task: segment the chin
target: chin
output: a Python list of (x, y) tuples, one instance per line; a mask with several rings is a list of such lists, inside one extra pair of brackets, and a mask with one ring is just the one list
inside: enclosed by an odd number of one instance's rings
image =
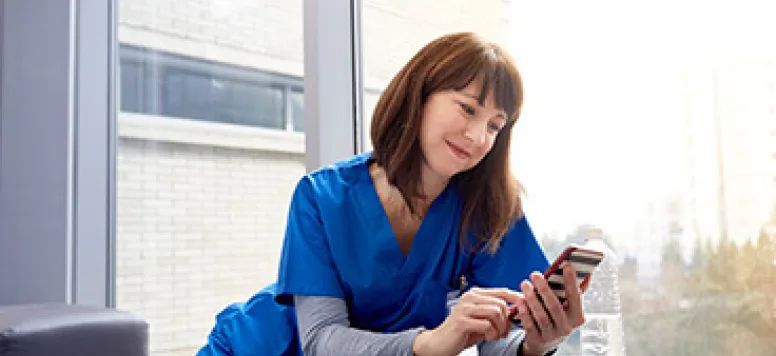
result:
[(460, 164), (456, 164), (456, 162), (452, 162), (449, 160), (441, 160), (441, 159), (436, 162), (432, 162), (429, 166), (430, 166), (432, 172), (441, 177), (445, 179), (449, 179), (458, 174), (466, 170), (466, 167)]

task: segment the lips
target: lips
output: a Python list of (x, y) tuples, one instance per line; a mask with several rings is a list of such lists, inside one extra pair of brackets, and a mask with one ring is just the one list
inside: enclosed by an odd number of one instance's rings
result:
[(467, 151), (459, 146), (456, 145), (448, 141), (446, 141), (446, 143), (453, 153), (458, 157), (462, 159), (467, 159), (471, 157), (471, 154)]

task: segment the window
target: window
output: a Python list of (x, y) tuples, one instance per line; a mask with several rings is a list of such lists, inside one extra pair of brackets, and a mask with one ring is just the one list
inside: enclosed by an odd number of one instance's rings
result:
[(302, 77), (273, 73), (261, 68), (252, 68), (217, 62), (124, 44), (121, 49), (121, 76), (122, 110), (128, 112), (233, 124), (303, 132), (303, 108)]
[(118, 115), (116, 253), (116, 307), (139, 314), (151, 324), (151, 355), (193, 355), (205, 342), (218, 312), (231, 303), (244, 301), (275, 279), (290, 195), (298, 179), (305, 173), (302, 1), (170, 1), (118, 0), (118, 27), (120, 67), (121, 111)]
[(302, 91), (298, 89), (295, 89), (287, 92), (289, 97), (290, 103), (287, 107), (291, 114), (292, 119), (290, 121), (295, 131), (304, 131), (304, 99)]
[(122, 86), (120, 91), (121, 95), (120, 100), (122, 111), (133, 112), (141, 112), (146, 105), (143, 96), (145, 91), (142, 86), (144, 82), (145, 72), (145, 68), (141, 63), (129, 61), (122, 61), (120, 68), (120, 75)]
[[(526, 213), (552, 259), (569, 243), (583, 241), (589, 225), (602, 230), (615, 254), (598, 274), (585, 300), (589, 322), (563, 346), (557, 355), (772, 355), (776, 330), (776, 268), (774, 236), (763, 234), (763, 226), (776, 226), (772, 211), (776, 198), (773, 173), (757, 167), (772, 167), (776, 119), (762, 120), (774, 106), (773, 96), (761, 91), (776, 85), (773, 69), (776, 56), (760, 47), (776, 29), (764, 6), (731, 2), (699, 4), (686, 1), (667, 3), (591, 1), (551, 3), (520, 0), (454, 1), (389, 1), (363, 0), (364, 112), (368, 119), (382, 89), (414, 52), (429, 41), (444, 33), (471, 30), (505, 46), (517, 60), (525, 85), (525, 106), (513, 138), (513, 168), (527, 190)], [(725, 128), (723, 137), (715, 137), (715, 121)]]
[[(754, 168), (773, 165), (772, 145), (749, 145), (745, 142), (773, 142), (773, 119), (763, 124), (762, 116), (775, 106), (771, 95), (748, 95), (774, 86), (773, 55), (757, 50), (775, 30), (767, 9), (746, 5), (670, 3), (565, 2), (561, 5), (521, 0), (386, 1), (361, 0), (362, 30), (360, 37), (364, 81), (362, 134), (368, 150), (370, 114), (388, 82), (413, 53), (429, 41), (447, 32), (471, 30), (502, 44), (516, 58), (526, 85), (526, 102), (513, 141), (513, 169), (527, 189), (526, 210), (551, 259), (568, 243), (583, 241), (598, 230), (613, 252), (585, 298), (589, 322), (565, 344), (557, 355), (592, 353), (615, 355), (770, 355), (776, 326), (776, 266), (773, 206), (776, 199), (773, 175)], [(191, 355), (202, 345), (217, 312), (230, 303), (243, 300), (275, 279), (289, 197), (296, 181), (305, 172), (304, 67), (302, 1), (169, 1), (118, 0), (120, 103), (117, 150), (116, 307), (137, 313), (152, 324), (152, 355)], [(715, 126), (724, 127), (724, 137), (715, 136)], [(765, 87), (752, 78), (769, 78)]]

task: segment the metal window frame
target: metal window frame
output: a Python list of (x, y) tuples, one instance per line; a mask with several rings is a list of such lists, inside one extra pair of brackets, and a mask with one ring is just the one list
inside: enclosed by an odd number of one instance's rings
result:
[(325, 2), (314, 0), (304, 0), (304, 42), (305, 64), (304, 69), (306, 164), (308, 171), (313, 171), (321, 167), (345, 158), (361, 151), (360, 122), (363, 116), (360, 112), (362, 105), (360, 101), (363, 89), (360, 70), (361, 66), (360, 41), (360, 0), (338, 0)]
[[(119, 92), (117, 18), (118, 1), (54, 0), (25, 0), (0, 3), (0, 158), (0, 260), (0, 305), (45, 302), (58, 302), (115, 307), (116, 259), (116, 173), (117, 118)], [(360, 0), (315, 1), (303, 0), (305, 53), (305, 126), (307, 167), (310, 171), (362, 151), (362, 91), (360, 41)]]
[(59, 302), (110, 307), (114, 304), (115, 234), (115, 176), (116, 52), (115, 43), (116, 1), (54, 0), (2, 1), (2, 109), (0, 116), (2, 127), (2, 156), (0, 162), (0, 265), (0, 304)]

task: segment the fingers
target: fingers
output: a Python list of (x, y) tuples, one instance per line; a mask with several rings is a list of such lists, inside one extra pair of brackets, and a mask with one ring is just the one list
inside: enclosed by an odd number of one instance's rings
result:
[(476, 294), (488, 296), (500, 299), (507, 303), (517, 303), (518, 301), (523, 299), (523, 295), (521, 293), (505, 288), (489, 288), (485, 289), (479, 288), (473, 288), (469, 291)]
[(565, 301), (562, 305), (558, 298), (543, 275), (537, 272), (531, 273), (530, 282), (526, 280), (520, 286), (524, 296), (524, 300), (514, 305), (521, 323), (526, 332), (526, 343), (539, 347), (544, 347), (559, 342), (570, 335), (572, 331), (584, 323), (584, 314), (582, 308), (581, 293), (577, 285), (576, 272), (571, 264), (562, 265)]
[(576, 271), (572, 264), (568, 262), (563, 269), (563, 275), (566, 297), (568, 306), (567, 311), (569, 322), (572, 328), (578, 327), (584, 324), (584, 314), (582, 306), (581, 295), (579, 288), (576, 281), (577, 277)]
[(517, 315), (521, 323), (523, 328), (526, 332), (526, 338), (533, 339), (541, 337), (541, 332), (538, 327), (531, 314), (526, 300), (524, 300), (515, 304)]
[(495, 340), (499, 338), (498, 328), (496, 328), (491, 320), (490, 314), (485, 310), (473, 304), (457, 304), (453, 309), (459, 313), (454, 314), (456, 327), (459, 331), (464, 333), (481, 335), (487, 340)]
[(567, 317), (566, 312), (555, 294), (544, 277), (538, 273), (533, 273), (530, 277), (533, 283), (534, 290), (540, 296), (544, 311), (548, 313), (549, 318), (554, 327), (554, 332), (560, 335), (566, 336), (570, 334), (572, 330)]
[(475, 310), (473, 310), (471, 315), (482, 318), (486, 318), (492, 323), (496, 333), (495, 338), (507, 336), (511, 327), (508, 318), (509, 309), (506, 301), (492, 295), (503, 296), (503, 291), (495, 291), (480, 289), (471, 289), (459, 302), (459, 304), (469, 304), (473, 305)]
[[(486, 322), (487, 328), (468, 329), (462, 330), (469, 333), (475, 333), (481, 335), (487, 340), (496, 340), (504, 336), (502, 329), (501, 312), (493, 306), (489, 305), (480, 305), (468, 302), (466, 303), (461, 303), (455, 306), (454, 310), (459, 311), (458, 316), (467, 323), (472, 320), (476, 320)], [(475, 325), (480, 326), (484, 325), (479, 322)], [(467, 325), (473, 325), (475, 324), (464, 324)]]
[[(543, 305), (539, 300), (539, 298), (530, 282), (524, 281), (521, 285), (521, 289), (525, 296), (525, 301), (527, 305), (527, 308), (532, 318), (536, 328), (543, 337), (552, 333), (554, 328), (553, 323), (549, 316), (545, 310)], [(526, 321), (521, 319), (523, 321), (524, 327)]]

